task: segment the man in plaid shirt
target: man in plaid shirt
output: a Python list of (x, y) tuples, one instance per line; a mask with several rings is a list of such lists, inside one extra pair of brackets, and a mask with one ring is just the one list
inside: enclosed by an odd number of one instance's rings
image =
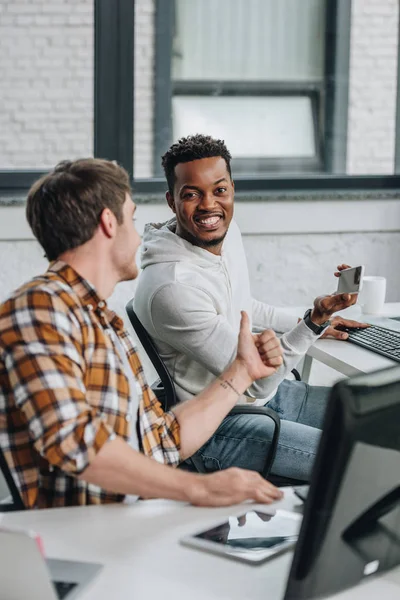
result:
[(137, 275), (135, 256), (141, 240), (132, 221), (136, 207), (132, 200), (128, 174), (113, 162), (96, 159), (84, 159), (73, 162), (63, 162), (32, 186), (27, 199), (27, 218), (34, 234), (51, 262), (47, 272), (26, 283), (0, 306), (0, 445), (26, 508), (34, 508), (107, 503), (138, 497), (161, 497), (188, 501), (200, 505), (226, 505), (250, 499), (268, 503), (280, 497), (281, 492), (254, 472), (234, 468), (204, 476), (170, 468), (193, 454), (207, 441), (236, 402), (239, 395), (255, 380), (272, 375), (282, 362), (280, 344), (273, 332), (265, 332), (255, 338), (250, 333), (247, 316), (243, 315), (237, 357), (227, 370), (198, 396), (165, 413), (146, 382), (137, 352), (120, 318), (107, 307), (106, 301), (118, 282), (134, 279)]

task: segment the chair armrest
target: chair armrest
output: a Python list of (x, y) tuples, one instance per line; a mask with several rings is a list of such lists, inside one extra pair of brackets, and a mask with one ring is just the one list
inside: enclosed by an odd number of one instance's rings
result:
[(299, 371), (296, 369), (292, 369), (292, 371), (291, 371), (295, 378), (296, 379), (294, 380), (301, 381), (301, 377)]
[(269, 417), (274, 423), (274, 432), (269, 453), (266, 458), (266, 463), (263, 472), (264, 479), (268, 477), (271, 468), (275, 457), (277, 448), (280, 431), (280, 416), (273, 410), (264, 406), (254, 406), (250, 404), (238, 404), (229, 412), (229, 416), (244, 414), (251, 414)]

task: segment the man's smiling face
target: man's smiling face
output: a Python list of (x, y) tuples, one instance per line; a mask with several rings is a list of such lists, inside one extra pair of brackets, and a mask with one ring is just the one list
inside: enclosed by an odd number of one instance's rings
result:
[(173, 195), (167, 192), (167, 202), (176, 215), (177, 223), (176, 234), (193, 244), (204, 248), (215, 254), (220, 254), (222, 244), (233, 216), (234, 185), (229, 174), (225, 160), (221, 157), (211, 157), (178, 164), (175, 168), (175, 182)]

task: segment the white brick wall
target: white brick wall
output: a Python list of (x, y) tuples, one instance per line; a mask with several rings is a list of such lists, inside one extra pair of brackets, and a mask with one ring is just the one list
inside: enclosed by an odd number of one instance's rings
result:
[[(0, 0), (0, 168), (49, 168), (62, 159), (93, 155), (93, 0)], [(153, 42), (154, 30), (153, 24), (154, 0), (137, 0), (135, 20), (136, 49), (135, 58), (135, 173), (137, 177), (149, 177), (152, 171), (153, 83), (154, 46)]]
[(398, 0), (352, 0), (352, 7), (349, 106), (347, 172), (351, 174), (392, 174), (394, 166), (395, 130), (397, 82), (398, 12)]
[(135, 11), (135, 69), (134, 110), (135, 114), (134, 125), (134, 173), (137, 178), (151, 177), (153, 173), (153, 122), (154, 100), (153, 86), (154, 78), (154, 13), (155, 5), (154, 0), (136, 0)]
[(93, 4), (91, 0), (0, 0), (0, 168), (46, 168), (65, 158), (92, 155), (93, 124)]

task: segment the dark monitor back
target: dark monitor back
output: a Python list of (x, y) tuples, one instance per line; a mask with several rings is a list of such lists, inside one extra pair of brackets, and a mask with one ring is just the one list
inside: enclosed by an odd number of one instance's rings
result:
[(392, 567), (400, 563), (400, 366), (395, 368), (355, 377), (338, 383), (333, 388), (325, 420), (324, 428), (312, 478), (309, 495), (305, 507), (304, 517), (288, 581), (285, 600), (298, 600), (324, 597), (356, 584), (366, 576)]

